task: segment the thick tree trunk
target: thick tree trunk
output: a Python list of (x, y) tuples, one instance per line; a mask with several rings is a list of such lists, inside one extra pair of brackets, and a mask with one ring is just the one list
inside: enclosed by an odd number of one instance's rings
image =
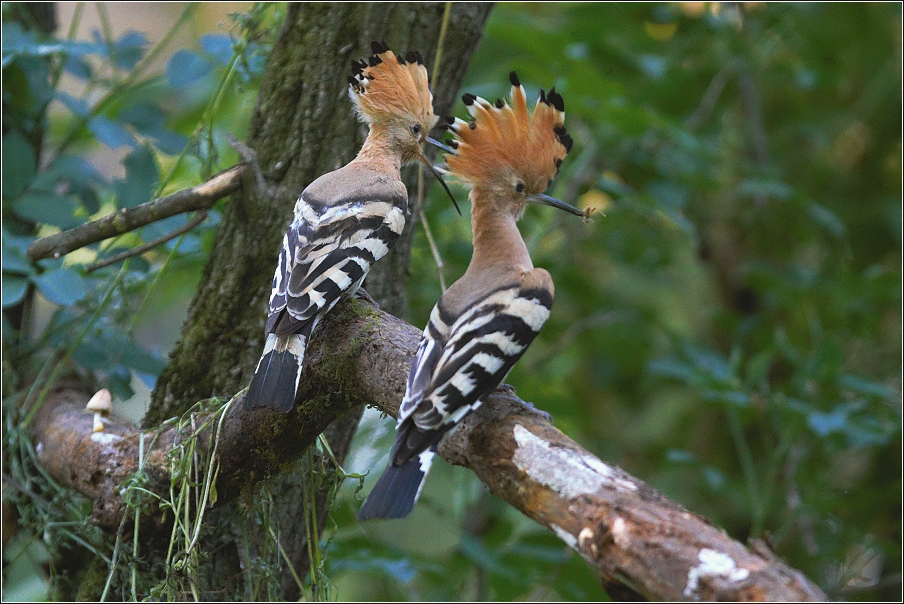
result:
[[(362, 144), (367, 129), (356, 121), (346, 92), (351, 60), (370, 54), (370, 41), (381, 40), (397, 51), (419, 50), (430, 67), (436, 54), (446, 4), (305, 4), (289, 4), (285, 23), (269, 59), (246, 143), (255, 151), (264, 182), (246, 175), (243, 188), (228, 201), (215, 244), (170, 363), (158, 380), (144, 424), (149, 427), (185, 412), (197, 401), (213, 396), (228, 396), (242, 389), (250, 380), (262, 348), (266, 306), (279, 244), (291, 218), (294, 202), (306, 185), (318, 176), (350, 162)], [(437, 80), (431, 81), (436, 112), (448, 114), (492, 4), (452, 4)], [(308, 567), (307, 545), (301, 527), (306, 510), (298, 496), (300, 481), (305, 479), (303, 464), (298, 461), (293, 472), (283, 472), (270, 483), (275, 521), (282, 527), (293, 527), (294, 533), (281, 542), (296, 569), (303, 576)], [(390, 254), (375, 266), (364, 285), (385, 310), (397, 313), (405, 310), (404, 290), (414, 222), (410, 215), (405, 233)], [(243, 592), (242, 554), (236, 536), (220, 528), (207, 539), (206, 548), (218, 551), (210, 585), (212, 598)], [(327, 438), (340, 461), (348, 450), (362, 407), (345, 400), (350, 412), (331, 427)], [(242, 508), (236, 503), (211, 511), (209, 525), (223, 528), (242, 518)], [(278, 595), (285, 599), (298, 599), (297, 582), (286, 572)], [(412, 215), (417, 211), (415, 170), (404, 171)], [(325, 522), (329, 500), (323, 492), (314, 497), (320, 530)]]

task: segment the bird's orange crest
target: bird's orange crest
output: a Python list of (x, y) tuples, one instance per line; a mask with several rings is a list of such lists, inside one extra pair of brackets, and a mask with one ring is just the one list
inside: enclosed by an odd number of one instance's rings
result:
[(548, 93), (542, 90), (532, 112), (528, 110), (526, 95), (515, 73), (510, 73), (512, 88), (509, 103), (499, 99), (494, 104), (472, 94), (466, 94), (462, 97), (473, 119), (469, 122), (456, 118), (445, 118), (454, 137), (450, 144), (456, 154), (446, 154), (445, 160), (450, 172), (459, 179), (474, 186), (492, 186), (497, 183), (505, 187), (512, 173), (524, 181), (531, 193), (545, 191), (573, 143), (564, 126), (564, 98), (552, 88)]
[(366, 60), (352, 61), (352, 75), (348, 77), (350, 97), (360, 118), (368, 124), (385, 119), (408, 118), (432, 128), (438, 120), (432, 105), (433, 97), (428, 82), (427, 71), (420, 53), (415, 51), (407, 53), (405, 58), (392, 52), (385, 43), (371, 42), (372, 55)]

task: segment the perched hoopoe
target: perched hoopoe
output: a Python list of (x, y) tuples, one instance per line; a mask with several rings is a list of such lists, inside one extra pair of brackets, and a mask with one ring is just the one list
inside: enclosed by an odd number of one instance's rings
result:
[(405, 59), (389, 50), (384, 42), (370, 45), (374, 54), (367, 60), (352, 61), (352, 74), (349, 78), (349, 95), (360, 119), (369, 125), (369, 133), (358, 156), (346, 166), (317, 178), (304, 189), (295, 206), (293, 220), (283, 240), (270, 294), (265, 347), (244, 400), (246, 408), (268, 407), (283, 414), (293, 407), (308, 341), (320, 318), (326, 314), (342, 296), (350, 296), (357, 291), (373, 263), (383, 257), (395, 243), (405, 227), (408, 196), (399, 174), (402, 163), (420, 159), (440, 179), (420, 148), (424, 141), (443, 146), (426, 136), (439, 119), (434, 113), (426, 70), (419, 52), (410, 52)]
[(398, 432), (388, 467), (358, 513), (358, 519), (406, 517), (414, 505), (442, 436), (481, 404), (481, 398), (496, 388), (533, 340), (549, 316), (553, 298), (553, 283), (547, 270), (534, 267), (516, 225), (528, 202), (540, 202), (583, 216), (579, 209), (544, 194), (573, 141), (564, 128), (564, 100), (555, 90), (541, 94), (532, 114), (528, 111), (525, 91), (512, 71), (511, 106), (500, 99), (494, 104), (468, 93), (463, 96), (473, 121), (448, 118), (454, 138), (450, 143), (453, 153), (446, 155), (447, 171), (471, 187), (473, 254), (465, 274), (445, 292), (434, 307), (409, 374), (406, 391), (398, 416)]

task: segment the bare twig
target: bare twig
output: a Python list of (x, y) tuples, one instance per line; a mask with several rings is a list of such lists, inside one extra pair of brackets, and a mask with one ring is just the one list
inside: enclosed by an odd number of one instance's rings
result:
[(769, 150), (760, 97), (754, 77), (748, 70), (742, 69), (738, 75), (738, 81), (747, 114), (749, 130), (753, 146), (756, 163), (761, 167), (767, 167), (769, 160)]
[(118, 262), (127, 258), (140, 255), (149, 250), (189, 231), (202, 222), (208, 214), (208, 210), (201, 210), (185, 225), (144, 244), (130, 249), (100, 261), (91, 264), (87, 266), (86, 271), (91, 272)]
[(424, 201), (423, 167), (418, 165), (418, 215), (426, 236), (432, 254), (436, 264), (436, 268), (442, 292), (445, 292), (447, 288), (444, 276), (444, 264), (440, 253), (437, 247), (423, 209)]
[(730, 75), (734, 69), (734, 65), (730, 64), (722, 68), (712, 79), (694, 111), (688, 118), (685, 123), (686, 128), (693, 131), (702, 126), (713, 110), (717, 101), (725, 87), (728, 81)]
[(128, 209), (123, 209), (98, 220), (32, 242), (27, 251), (28, 257), (33, 260), (51, 257), (57, 258), (88, 245), (125, 233), (174, 215), (191, 211), (208, 210), (216, 201), (238, 190), (241, 186), (241, 177), (245, 168), (245, 164), (238, 164), (214, 176), (206, 182)]
[[(826, 594), (775, 556), (748, 549), (702, 517), (692, 513), (617, 467), (608, 465), (553, 427), (546, 418), (512, 395), (504, 392), (484, 398), (486, 404), (471, 414), (443, 441), (439, 454), (452, 463), (470, 468), (495, 494), (560, 537), (595, 569), (606, 588), (622, 594), (626, 588), (647, 597), (670, 600), (824, 600)], [(345, 302), (328, 315), (310, 343), (299, 396), (304, 399), (287, 417), (264, 410), (246, 414), (237, 400), (223, 420), (219, 449), (218, 506), (300, 456), (329, 422), (364, 401), (394, 416), (405, 389), (406, 376), (420, 338), (420, 330), (384, 312)], [(121, 422), (110, 421), (102, 436), (92, 433), (91, 416), (82, 410), (90, 392), (83, 387), (77, 397), (72, 388), (51, 396), (31, 429), (40, 461), (53, 477), (95, 500), (94, 520), (112, 532), (118, 526), (125, 508), (120, 491), (123, 480), (135, 472), (140, 431)], [(176, 427), (168, 427), (158, 437), (158, 447), (146, 452), (147, 489), (169, 489), (167, 449), (176, 437)], [(342, 379), (336, 379), (336, 367), (342, 367)]]
[[(418, 215), (428, 241), (429, 246), (435, 261), (438, 276), (440, 283), (441, 289), (444, 293), (447, 288), (444, 275), (444, 265), (439, 251), (435, 243), (432, 232), (424, 212), (424, 177), (423, 166), (418, 165), (418, 180), (417, 184), (418, 196)], [(452, 2), (446, 2), (431, 73), (431, 81), (435, 82), (438, 76), (443, 46), (448, 28), (448, 24), (451, 12)]]

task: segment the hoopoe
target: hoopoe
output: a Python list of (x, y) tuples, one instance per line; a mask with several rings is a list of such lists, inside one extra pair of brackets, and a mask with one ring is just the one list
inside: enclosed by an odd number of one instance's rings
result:
[(385, 255), (401, 235), (406, 222), (408, 195), (399, 175), (401, 164), (419, 159), (442, 181), (420, 149), (425, 141), (444, 147), (426, 135), (438, 120), (433, 109), (426, 69), (420, 54), (412, 51), (403, 59), (384, 43), (372, 42), (370, 59), (353, 61), (348, 92), (360, 120), (369, 125), (369, 133), (357, 157), (347, 165), (317, 178), (304, 189), (294, 207), (294, 218), (283, 240), (269, 298), (265, 348), (245, 397), (245, 408), (267, 407), (283, 414), (293, 407), (308, 341), (319, 320), (343, 297), (355, 294), (373, 264)]
[(564, 101), (554, 88), (547, 94), (542, 90), (532, 114), (528, 110), (525, 91), (512, 71), (511, 105), (499, 99), (494, 105), (469, 93), (462, 96), (473, 121), (448, 118), (453, 152), (446, 155), (447, 172), (471, 187), (473, 254), (465, 274), (444, 293), (434, 307), (409, 374), (406, 392), (398, 414), (397, 436), (388, 467), (357, 514), (359, 519), (404, 517), (413, 509), (442, 436), (482, 403), (481, 398), (496, 388), (533, 340), (549, 316), (553, 298), (553, 283), (548, 271), (534, 266), (516, 225), (528, 202), (540, 202), (584, 217), (579, 209), (544, 194), (573, 142), (564, 127)]

